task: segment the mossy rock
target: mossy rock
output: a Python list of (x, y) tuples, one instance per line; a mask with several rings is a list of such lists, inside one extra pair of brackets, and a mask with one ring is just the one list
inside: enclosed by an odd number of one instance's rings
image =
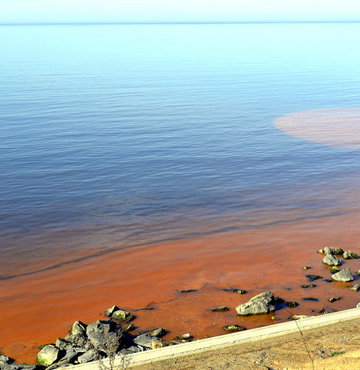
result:
[(133, 320), (135, 318), (133, 314), (124, 310), (123, 310), (120, 309), (114, 312), (113, 311), (112, 317), (113, 319), (124, 322), (129, 322)]
[(341, 270), (337, 267), (335, 266), (331, 268), (331, 273), (333, 274), (338, 272)]
[(288, 307), (290, 308), (294, 308), (300, 305), (296, 302), (294, 301), (290, 301), (292, 302), (288, 302)]

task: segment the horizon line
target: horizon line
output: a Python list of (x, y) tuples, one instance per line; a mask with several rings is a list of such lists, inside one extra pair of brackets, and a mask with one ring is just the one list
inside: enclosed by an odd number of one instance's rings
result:
[(175, 22), (167, 21), (157, 21), (111, 22), (43, 22), (0, 22), (0, 26), (39, 26), (62, 25), (131, 25), (193, 25), (230, 24), (314, 24), (349, 23), (360, 23), (360, 20), (261, 20), (257, 21), (173, 21)]

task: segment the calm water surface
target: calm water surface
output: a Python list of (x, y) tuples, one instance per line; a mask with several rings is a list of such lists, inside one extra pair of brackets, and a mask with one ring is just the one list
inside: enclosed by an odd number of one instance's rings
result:
[(254, 228), (269, 224), (349, 212), (354, 205), (346, 202), (351, 186), (356, 187), (360, 179), (360, 151), (322, 145), (291, 137), (273, 126), (274, 119), (283, 114), (312, 109), (359, 106), (360, 66), (360, 24), (241, 24), (237, 25), (122, 25), (0, 26), (0, 225), (1, 277), (36, 270), (38, 262), (70, 260), (78, 254), (130, 247), (156, 241), (227, 230)]

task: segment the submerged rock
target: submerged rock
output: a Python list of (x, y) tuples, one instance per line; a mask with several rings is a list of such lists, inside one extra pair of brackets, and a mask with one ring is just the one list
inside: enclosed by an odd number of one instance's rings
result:
[(360, 290), (360, 284), (356, 284), (352, 286), (351, 285), (350, 289), (356, 291), (356, 292)]
[(311, 301), (315, 302), (319, 301), (318, 298), (310, 297), (305, 297), (301, 299), (304, 301)]
[(319, 279), (323, 279), (323, 277), (319, 275), (310, 274), (306, 274), (308, 275), (304, 275), (308, 278), (309, 281), (314, 281)]
[(38, 354), (37, 357), (37, 361), (39, 365), (45, 366), (49, 366), (55, 363), (59, 359), (60, 355), (60, 349), (51, 344), (49, 345), (45, 345)]
[(236, 293), (242, 295), (242, 294), (246, 294), (247, 292), (246, 290), (234, 288), (225, 288), (221, 290), (224, 290), (222, 291)]
[(193, 293), (199, 291), (195, 289), (182, 289), (184, 290), (180, 290), (180, 293), (184, 294), (189, 293)]
[(270, 291), (268, 291), (257, 295), (252, 298), (246, 303), (240, 305), (236, 307), (236, 311), (238, 315), (243, 316), (259, 314), (263, 314), (275, 311), (274, 294)]
[(327, 300), (332, 303), (333, 302), (340, 300), (342, 297), (332, 297)]
[(308, 284), (306, 285), (301, 285), (301, 288), (307, 289), (310, 288), (315, 288), (318, 286), (314, 284)]
[(223, 330), (226, 332), (237, 332), (246, 330), (246, 328), (242, 326), (235, 324), (233, 325), (229, 325), (223, 326)]
[(292, 315), (288, 317), (290, 318), (289, 319), (293, 320), (297, 320), (301, 319), (310, 318), (314, 316), (308, 315)]
[(220, 307), (216, 307), (210, 310), (213, 312), (225, 312), (231, 310), (226, 306), (218, 306)]
[(332, 275), (331, 276), (332, 279), (336, 281), (343, 282), (347, 282), (352, 281), (354, 280), (350, 269), (349, 268), (345, 268), (340, 271), (339, 272)]
[(343, 253), (343, 258), (346, 259), (359, 259), (359, 255), (358, 255), (350, 250), (348, 250)]

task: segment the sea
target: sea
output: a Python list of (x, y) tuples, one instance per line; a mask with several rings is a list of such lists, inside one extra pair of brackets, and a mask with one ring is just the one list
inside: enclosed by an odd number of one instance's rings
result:
[[(280, 117), (297, 112), (359, 108), (360, 102), (360, 23), (243, 23), (239, 24), (106, 24), (0, 25), (0, 280), (13, 284), (20, 277), (33, 279), (44, 271), (54, 271), (64, 265), (75, 266), (84, 256), (103, 257), (115, 252), (139, 249), (151, 250), (151, 245), (242, 231), (256, 234), (263, 228), (299, 222), (316, 222), (324, 218), (350, 214), (358, 207), (360, 198), (353, 196), (360, 183), (360, 153), (357, 149), (310, 140), (290, 134), (273, 124)], [(222, 257), (222, 247), (218, 245), (218, 258)], [(183, 255), (180, 245), (176, 255)], [(236, 247), (241, 251), (241, 240)]]

